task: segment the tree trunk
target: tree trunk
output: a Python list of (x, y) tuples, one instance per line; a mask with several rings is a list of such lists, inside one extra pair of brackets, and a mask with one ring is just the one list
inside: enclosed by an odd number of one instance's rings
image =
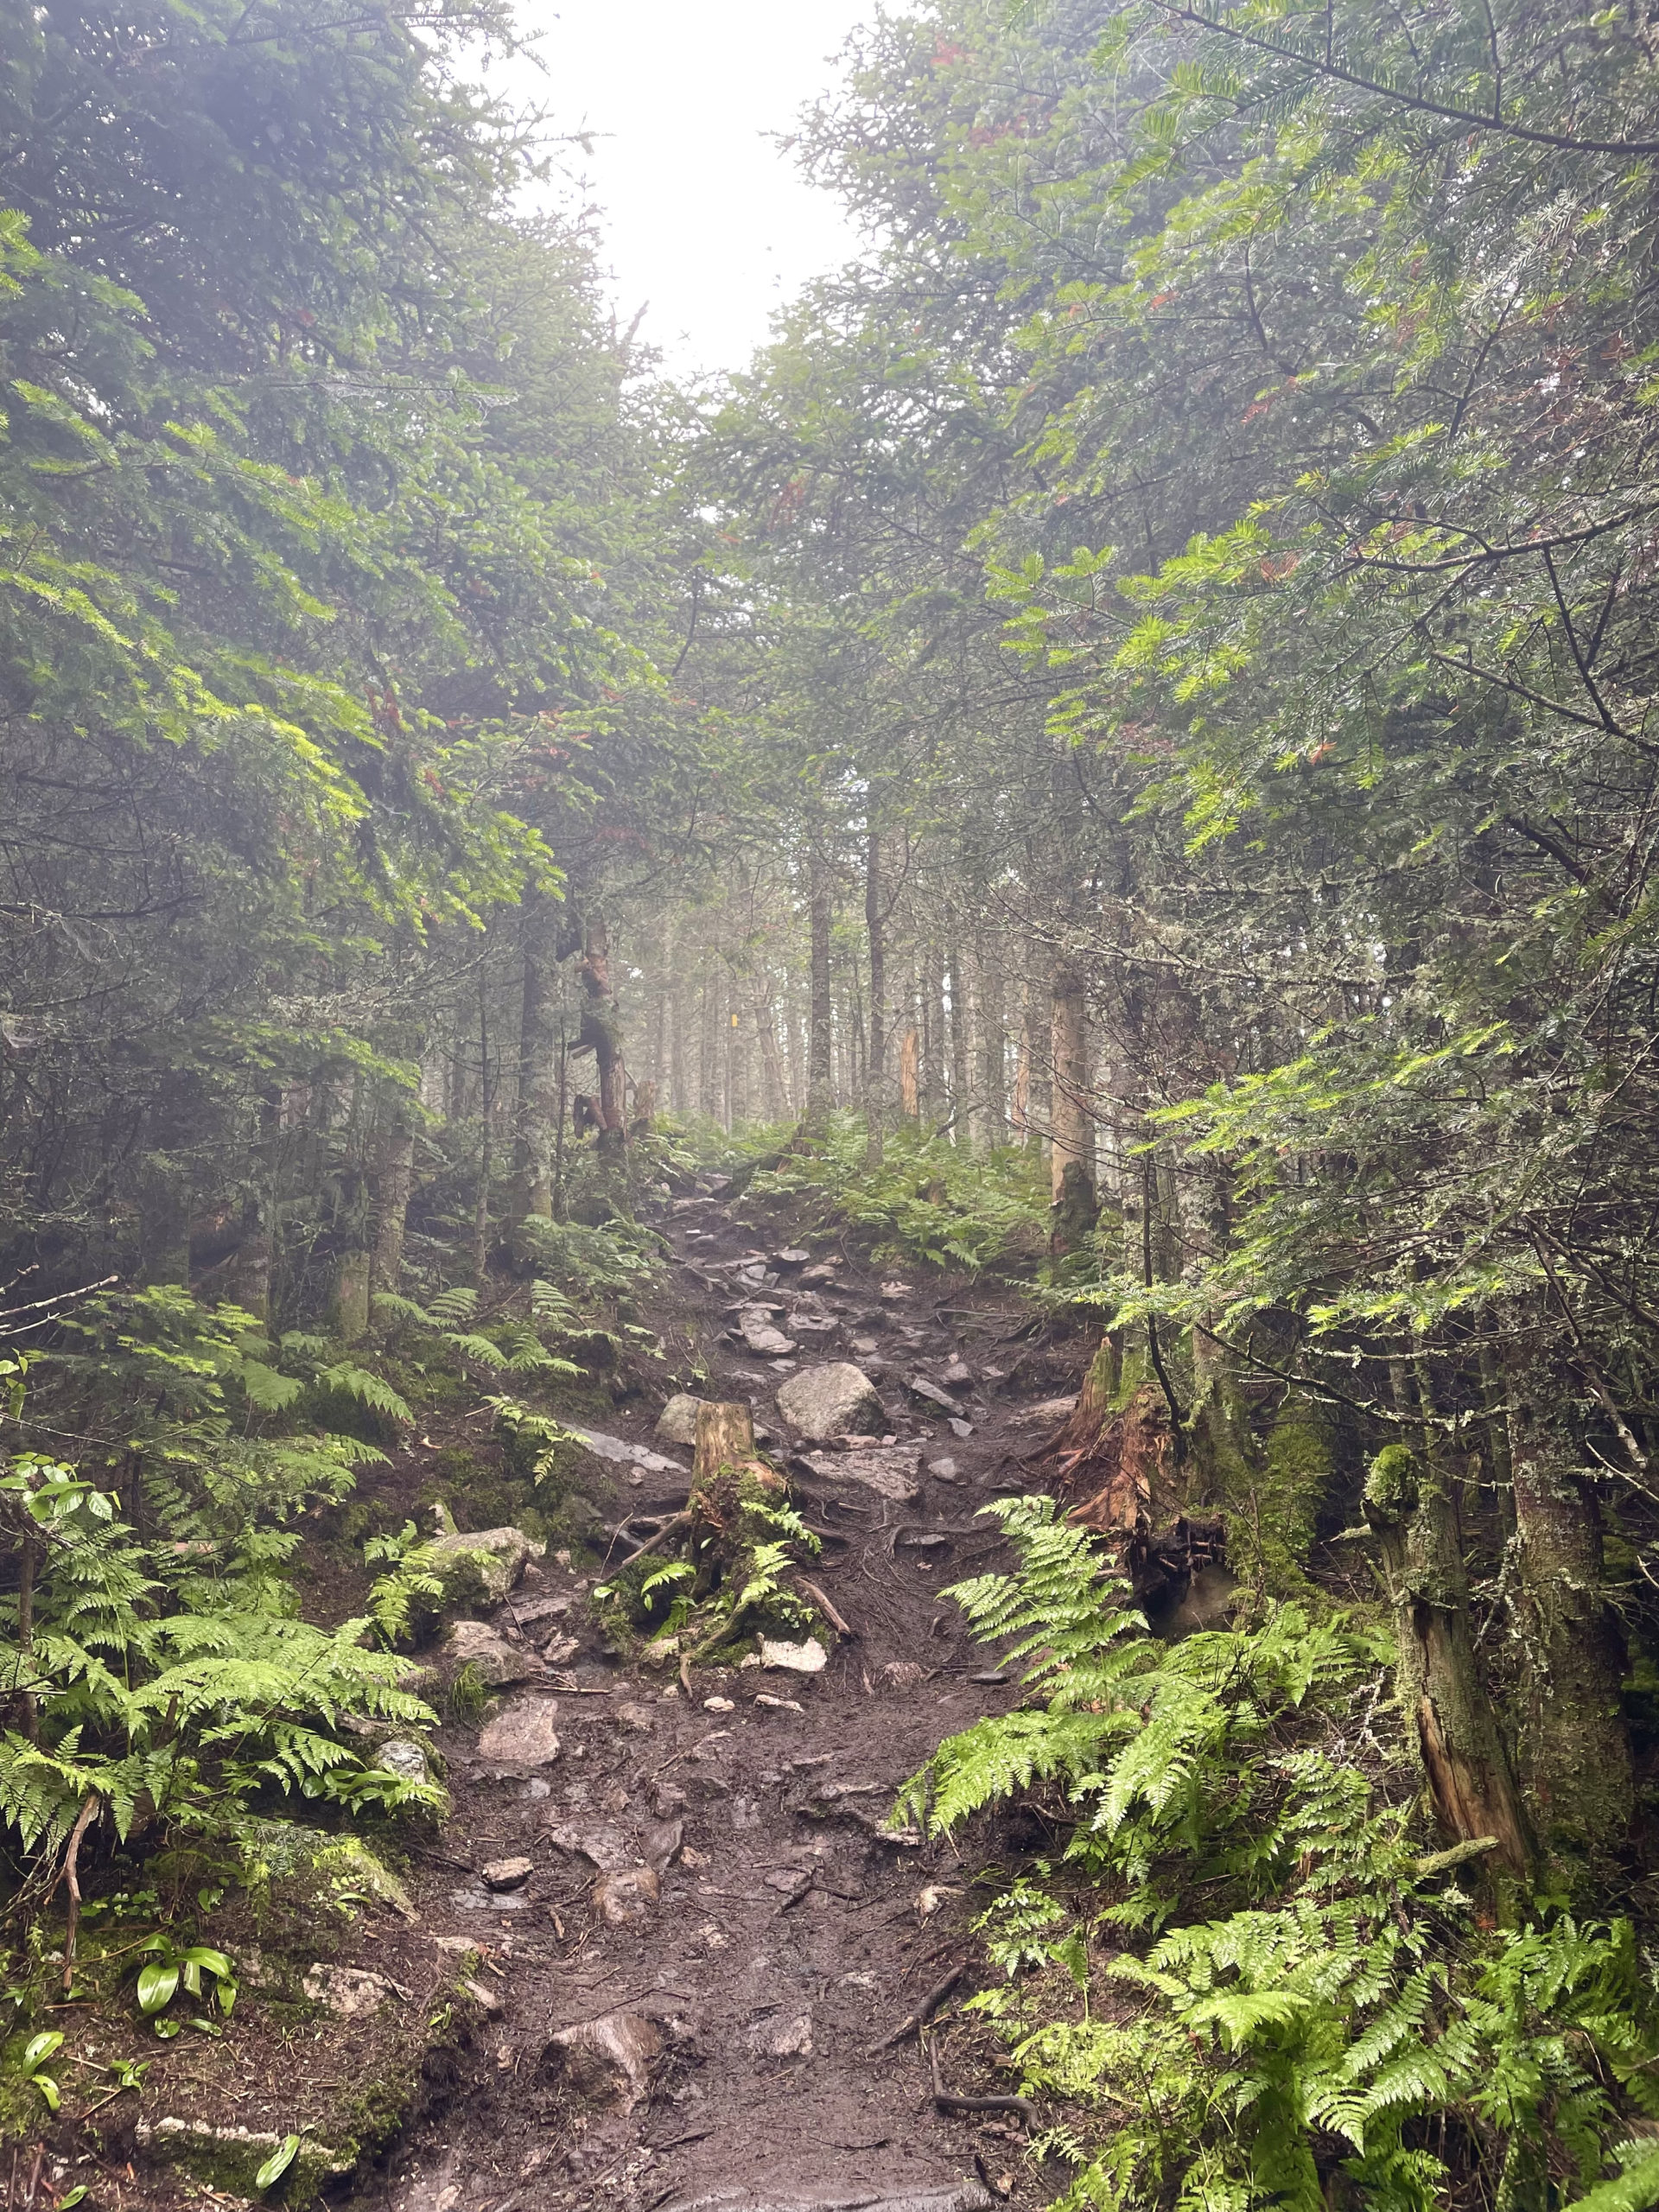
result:
[(369, 1279), (371, 1294), (398, 1294), (401, 1287), (401, 1271), (407, 1213), (413, 1180), (414, 1135), (406, 1110), (395, 1107), (380, 1134), (373, 1176), (373, 1235)]
[(1093, 1125), (1088, 1105), (1090, 1085), (1085, 991), (1083, 976), (1071, 965), (1062, 965), (1052, 981), (1052, 1077), (1051, 1180), (1053, 1199), (1058, 1204), (1065, 1189), (1069, 1168), (1077, 1171), (1072, 1180), (1086, 1185), (1091, 1197), (1094, 1190)]
[(833, 918), (831, 876), (815, 845), (809, 856), (809, 895), (810, 947), (807, 1089), (804, 1118), (806, 1128), (815, 1134), (823, 1130), (833, 1103), (831, 933)]
[(885, 1083), (887, 1005), (885, 924), (880, 833), (872, 828), (868, 836), (865, 905), (869, 967), (868, 1044), (866, 1067), (867, 1133), (867, 1165), (878, 1165), (882, 1157), (886, 1109)]
[(1477, 1668), (1470, 1623), (1467, 1580), (1449, 1481), (1434, 1458), (1397, 1443), (1386, 1447), (1373, 1461), (1363, 1498), (1364, 1516), (1377, 1535), (1398, 1636), (1397, 1686), (1399, 1702), (1415, 1739), (1439, 1826), (1449, 1843), (1495, 1835), (1502, 1860), (1518, 1876), (1528, 1873), (1533, 1846), (1491, 1704)]
[(620, 1019), (610, 977), (607, 927), (602, 912), (596, 906), (588, 910), (578, 973), (586, 998), (576, 1050), (594, 1052), (597, 1071), (596, 1101), (599, 1150), (602, 1156), (620, 1153), (625, 1146), (624, 1083)]
[(961, 915), (952, 912), (949, 981), (950, 990), (950, 1113), (956, 1142), (965, 1150), (975, 1150), (979, 1117), (973, 1101), (973, 1005), (969, 963), (964, 943), (965, 931)]
[(1522, 1645), (1527, 1688), (1522, 1719), (1521, 1764), (1530, 1808), (1545, 1847), (1580, 1855), (1617, 1849), (1628, 1833), (1635, 1806), (1630, 1746), (1620, 1708), (1620, 1686), (1624, 1669), (1620, 1640), (1604, 1599), (1601, 1530), (1595, 1500), (1579, 1470), (1572, 1440), (1546, 1395), (1546, 1378), (1531, 1374), (1513, 1382), (1510, 1452), (1516, 1529), (1516, 1554), (1525, 1627)]
[(532, 1215), (547, 1216), (551, 1205), (549, 1085), (551, 1038), (550, 1034), (549, 948), (543, 931), (539, 894), (531, 894), (526, 903), (522, 959), (521, 1004), (515, 1109), (511, 1217), (514, 1224)]

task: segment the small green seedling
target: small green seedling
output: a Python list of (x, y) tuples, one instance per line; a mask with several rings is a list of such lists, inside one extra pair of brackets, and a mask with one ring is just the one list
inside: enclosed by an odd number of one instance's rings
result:
[(298, 2133), (289, 2133), (258, 2170), (254, 2177), (254, 2189), (262, 2194), (280, 2180), (291, 2166), (301, 2145), (302, 2139)]
[[(136, 1992), (141, 2012), (152, 2019), (156, 2035), (168, 2039), (180, 2033), (181, 2022), (164, 2017), (166, 2009), (180, 1989), (200, 2001), (207, 1985), (219, 2012), (228, 2018), (238, 1993), (233, 1962), (225, 1952), (207, 1946), (177, 1947), (168, 1935), (158, 1932), (140, 1948), (153, 1955), (139, 1969)], [(211, 2035), (219, 2032), (214, 2023), (194, 2015), (189, 2024)]]
[(50, 2111), (55, 2113), (59, 2109), (60, 2099), (59, 2085), (55, 2078), (40, 2070), (62, 2044), (65, 2038), (60, 2031), (47, 2031), (35, 2035), (24, 2048), (20, 2063), (22, 2074), (40, 2093)]

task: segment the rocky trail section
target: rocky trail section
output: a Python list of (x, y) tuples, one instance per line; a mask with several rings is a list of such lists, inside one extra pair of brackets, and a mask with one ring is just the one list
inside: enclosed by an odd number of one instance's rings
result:
[[(971, 2212), (1038, 2190), (1020, 2158), (1024, 2127), (965, 2025), (947, 2024), (930, 2062), (917, 2023), (938, 2008), (943, 2023), (973, 1984), (971, 1864), (884, 1825), (896, 1789), (940, 1739), (1014, 1694), (966, 1641), (939, 1587), (994, 1556), (998, 1540), (973, 1514), (990, 1494), (1026, 1486), (1017, 1462), (1033, 1440), (1020, 1416), (1053, 1382), (1014, 1375), (1020, 1313), (983, 1295), (937, 1305), (912, 1282), (754, 1237), (712, 1179), (664, 1211), (677, 1262), (650, 1319), (702, 1340), (710, 1399), (753, 1403), (756, 1430), (823, 1546), (801, 1587), (837, 1635), (764, 1648), (742, 1668), (689, 1672), (690, 1688), (605, 1649), (582, 1601), (593, 1581), (556, 1557), (529, 1561), (481, 1631), (500, 1695), (478, 1726), (443, 1732), (454, 1815), (413, 1887), (424, 1931), (442, 1945), (473, 1948), (475, 2028), (456, 2074), (359, 2201), (365, 2212), (515, 2212), (515, 2207), (783, 2208)], [(672, 1526), (686, 1504), (696, 1403), (681, 1397), (588, 1440), (617, 1470), (626, 1503), (612, 1541), (612, 1564)]]

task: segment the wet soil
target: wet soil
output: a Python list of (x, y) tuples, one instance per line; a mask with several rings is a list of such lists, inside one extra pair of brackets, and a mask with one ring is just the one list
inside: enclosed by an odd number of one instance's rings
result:
[[(942, 1738), (1016, 1695), (966, 1639), (943, 1586), (1000, 1556), (995, 1533), (973, 1516), (990, 1495), (1031, 1486), (1019, 1463), (1044, 1438), (1031, 1408), (1065, 1385), (1067, 1370), (1030, 1346), (1017, 1299), (912, 1273), (884, 1298), (885, 1274), (841, 1256), (832, 1281), (803, 1284), (803, 1262), (775, 1262), (788, 1223), (742, 1222), (707, 1185), (663, 1209), (677, 1262), (645, 1319), (681, 1338), (700, 1334), (713, 1397), (751, 1399), (823, 1548), (811, 1574), (852, 1630), (815, 1676), (752, 1668), (693, 1675), (692, 1690), (604, 1651), (589, 1628), (558, 1680), (508, 1691), (508, 1702), (552, 1702), (561, 1749), (550, 1764), (514, 1770), (480, 1758), (477, 1729), (449, 1726), (441, 1738), (454, 1811), (410, 1885), (428, 1938), (470, 1939), (484, 1956), (476, 1980), (493, 2001), (386, 2167), (353, 2200), (362, 2212), (515, 2212), (515, 2208), (849, 2206), (924, 2200), (938, 2212), (1044, 2198), (1017, 2114), (942, 2112), (917, 2037), (887, 2038), (957, 1964), (966, 1971), (939, 2014), (938, 2060), (950, 2090), (995, 2094), (992, 2044), (958, 2005), (985, 1979), (971, 1931), (986, 1839), (960, 1851), (880, 1834), (898, 1789)], [(759, 1296), (817, 1319), (794, 1363), (852, 1358), (878, 1381), (895, 1438), (922, 1447), (917, 1497), (898, 1503), (852, 1478), (856, 1452), (793, 1455), (772, 1401), (782, 1375), (730, 1334), (739, 1302)], [(496, 1618), (506, 1633), (535, 1641), (579, 1619), (582, 1576), (550, 1558)], [(555, 2037), (620, 2013), (640, 2052), (633, 2082), (601, 2067), (575, 2086)], [(622, 1492), (645, 1524), (683, 1500), (683, 1475), (634, 1468)], [(613, 1923), (602, 1910), (603, 1869), (651, 1867), (658, 1881), (624, 1875), (635, 1915)], [(909, 1382), (942, 1378), (953, 1361), (963, 1437)], [(512, 1855), (531, 1860), (528, 1881), (495, 1894), (480, 1870)], [(650, 1443), (656, 1407), (609, 1424), (631, 1441)]]

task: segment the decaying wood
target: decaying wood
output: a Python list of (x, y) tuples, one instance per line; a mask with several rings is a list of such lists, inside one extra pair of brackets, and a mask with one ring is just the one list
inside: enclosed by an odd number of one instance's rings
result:
[(868, 2055), (873, 2056), (899, 2044), (912, 2035), (918, 2035), (961, 1979), (966, 1969), (964, 1962), (958, 1962), (929, 1990), (913, 2012), (872, 2048)]

